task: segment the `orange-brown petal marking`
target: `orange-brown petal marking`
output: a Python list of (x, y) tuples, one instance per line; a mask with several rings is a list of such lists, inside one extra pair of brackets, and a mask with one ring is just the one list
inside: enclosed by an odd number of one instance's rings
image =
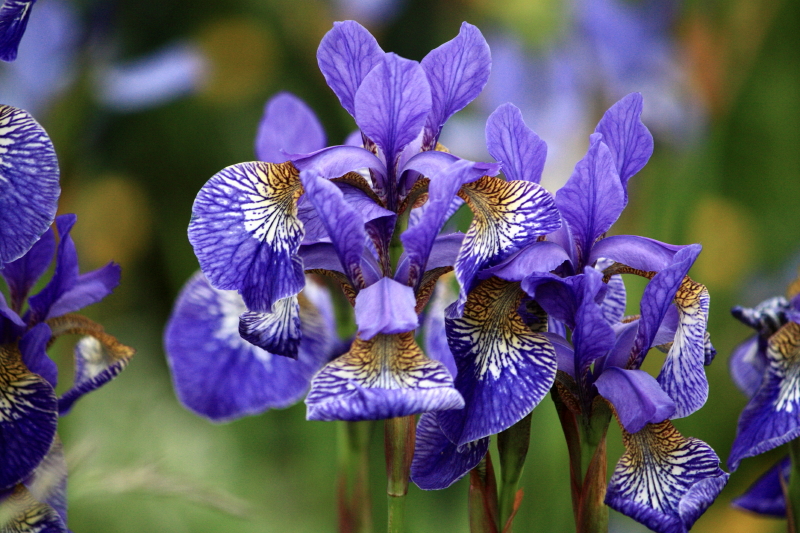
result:
[(36, 500), (24, 485), (18, 484), (8, 497), (0, 502), (0, 531), (10, 533), (58, 533), (67, 531), (65, 526), (58, 514), (52, 507)]
[(67, 414), (76, 401), (85, 394), (98, 388), (114, 378), (125, 368), (135, 353), (134, 349), (121, 343), (113, 336), (105, 332), (102, 326), (81, 315), (68, 314), (47, 321), (53, 332), (53, 338), (66, 334), (74, 334), (85, 335), (75, 346), (75, 373), (73, 385), (59, 400), (58, 410), (60, 415)]
[(664, 364), (657, 379), (662, 388), (675, 402), (676, 410), (672, 418), (685, 417), (699, 409), (706, 402), (708, 395), (708, 383), (704, 368), (706, 360), (706, 331), (710, 298), (706, 287), (685, 276), (674, 298), (674, 303), (678, 310), (678, 327)]
[(277, 164), (261, 162), (248, 162), (227, 167), (211, 178), (203, 187), (195, 200), (189, 230), (189, 237), (204, 273), (216, 288), (228, 290), (239, 290), (251, 311), (269, 311), (276, 301), (298, 293), (302, 289), (304, 281), (302, 263), (297, 253), (304, 234), (303, 224), (298, 217), (297, 201), (303, 190), (298, 171), (291, 162)]
[(355, 339), (349, 351), (327, 365), (313, 378), (311, 391), (306, 400), (308, 408), (308, 418), (314, 420), (363, 420), (382, 419), (444, 409), (457, 409), (463, 406), (463, 401), (452, 385), (452, 378), (444, 365), (425, 356), (414, 340), (412, 332), (390, 335), (379, 334), (369, 340)]
[(41, 461), (49, 450), (55, 436), (58, 415), (56, 398), (52, 387), (45, 379), (29, 371), (22, 361), (22, 356), (15, 345), (0, 346), (0, 437), (0, 490), (11, 487), (25, 479)]
[(555, 350), (545, 335), (532, 331), (517, 313), (523, 294), (518, 284), (492, 277), (482, 282), (470, 293), (461, 318), (446, 320), (448, 342), (455, 358), (458, 371), (456, 387), (464, 397), (467, 406), (462, 410), (438, 414), (440, 426), (449, 439), (459, 445), (502, 431), (526, 416), (550, 390), (556, 376), (557, 362)]
[(614, 509), (631, 517), (657, 532), (686, 532), (707, 507), (711, 504), (727, 482), (728, 475), (720, 469), (718, 457), (708, 445), (699, 439), (683, 437), (675, 428), (669, 420), (656, 424), (649, 424), (634, 435), (623, 431), (623, 440), (626, 451), (615, 467), (614, 473), (609, 482), (606, 503)]
[(417, 302), (415, 310), (417, 314), (421, 313), (427, 304), (436, 286), (436, 283), (441, 276), (453, 270), (453, 267), (449, 266), (445, 266), (432, 269), (425, 272), (420, 283), (420, 286), (416, 296)]
[(552, 197), (545, 189), (536, 183), (524, 181), (505, 181), (495, 177), (485, 176), (460, 188), (459, 196), (466, 201), (473, 213), (473, 219), (465, 236), (455, 267), (456, 275), (462, 288), (458, 306), (460, 312), (466, 299), (466, 293), (470, 288), (476, 274), (480, 269), (536, 240), (538, 236), (547, 234), (560, 227), (560, 218)]

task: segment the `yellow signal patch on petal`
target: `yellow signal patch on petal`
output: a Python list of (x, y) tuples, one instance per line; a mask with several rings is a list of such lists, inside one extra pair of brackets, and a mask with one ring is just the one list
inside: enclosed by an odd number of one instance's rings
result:
[(720, 469), (718, 457), (708, 445), (699, 439), (683, 437), (675, 428), (669, 420), (656, 424), (649, 424), (634, 435), (623, 431), (623, 440), (626, 451), (617, 464), (609, 482), (606, 502), (610, 507), (639, 521), (655, 531), (686, 531), (713, 501), (727, 482), (728, 475)]
[(705, 373), (707, 338), (707, 326), (710, 298), (706, 287), (685, 276), (674, 298), (674, 302), (678, 311), (678, 325), (673, 341), (657, 381), (675, 403), (676, 410), (672, 418), (682, 418), (696, 411), (706, 402), (708, 395), (708, 383)]
[[(253, 165), (252, 184), (258, 194), (251, 196), (251, 202), (242, 204), (245, 217), (244, 228), (257, 238), (274, 244), (289, 243), (291, 234), (302, 231), (302, 225), (297, 217), (297, 201), (303, 191), (298, 172), (291, 162), (277, 164), (258, 162)], [(239, 182), (231, 181), (231, 185), (239, 187)], [(248, 185), (242, 190), (250, 189)]]
[(560, 218), (552, 197), (541, 185), (526, 181), (505, 181), (497, 177), (484, 176), (476, 181), (462, 186), (458, 194), (469, 206), (473, 213), (473, 219), (465, 236), (455, 264), (456, 275), (462, 288), (458, 307), (461, 311), (467, 293), (477, 272), (492, 261), (507, 255), (535, 241), (539, 236), (548, 234), (560, 226)]
[(297, 202), (303, 190), (298, 171), (291, 162), (277, 164), (262, 162), (249, 162), (230, 166), (217, 173), (203, 186), (195, 200), (188, 232), (190, 240), (204, 273), (215, 288), (226, 290), (238, 290), (251, 311), (268, 312), (276, 301), (297, 294), (302, 289), (304, 281), (301, 261), (297, 254), (305, 232), (303, 224), (299, 218)]
[(391, 335), (379, 334), (368, 340), (357, 337), (349, 351), (324, 367), (312, 380), (312, 388), (306, 400), (309, 419), (334, 420), (360, 420), (389, 418), (434, 410), (455, 409), (463, 406), (463, 400), (452, 386), (452, 378), (444, 365), (427, 357), (415, 342), (412, 332)]
[(428, 358), (414, 341), (413, 331), (401, 334), (391, 335), (380, 334), (367, 341), (357, 338), (354, 342), (351, 350), (330, 364), (333, 373), (351, 377), (366, 387), (377, 387), (391, 389), (417, 387), (427, 388), (441, 386), (442, 380), (430, 375), (430, 372), (438, 370), (438, 363)]
[[(555, 362), (555, 351), (544, 335), (535, 332), (525, 324), (517, 311), (524, 294), (518, 283), (508, 282), (495, 276), (482, 282), (470, 293), (462, 318), (450, 321), (452, 334), (448, 335), (455, 352), (461, 353), (462, 343), (466, 352), (474, 354), (477, 377), (482, 379), (489, 372), (494, 379), (498, 378), (504, 367), (518, 363), (521, 358), (534, 354), (543, 355)], [(552, 368), (553, 379), (556, 368)]]
[(51, 507), (34, 499), (24, 485), (18, 484), (7, 498), (0, 503), (0, 531), (11, 533), (38, 533), (64, 530), (61, 520), (56, 511)]
[(767, 354), (768, 361), (775, 371), (781, 378), (779, 391), (775, 400), (775, 406), (777, 410), (790, 412), (796, 411), (800, 403), (800, 350), (800, 324), (793, 322), (788, 322), (777, 331), (769, 340)]

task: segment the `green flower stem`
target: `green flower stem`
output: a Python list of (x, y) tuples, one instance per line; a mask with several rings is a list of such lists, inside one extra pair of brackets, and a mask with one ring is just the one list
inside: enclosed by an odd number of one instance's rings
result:
[[(608, 509), (604, 502), (606, 487), (607, 458), (606, 453), (606, 436), (611, 417), (611, 412), (605, 401), (597, 397), (591, 406), (589, 415), (578, 411), (578, 402), (574, 401), (568, 406), (555, 386), (552, 394), (567, 442), (569, 454), (573, 509), (577, 533), (608, 533)], [(565, 390), (564, 394), (569, 397), (570, 393)]]
[(491, 459), (491, 453), (487, 453), (478, 465), (470, 471), (469, 502), (469, 513), (470, 533), (499, 533), (499, 519), (496, 481)]
[(414, 449), (416, 424), (415, 417), (413, 415), (385, 420), (385, 452), (388, 483), (387, 491), (388, 497), (388, 533), (402, 533), (404, 529), (405, 497), (407, 493), (410, 470)]
[(788, 531), (791, 533), (800, 533), (800, 438), (789, 442), (789, 448), (792, 466), (791, 469), (787, 494), (787, 505), (786, 505), (788, 524)]
[(530, 440), (531, 413), (510, 428), (498, 434), (497, 440), (501, 469), (501, 481), (499, 501), (500, 512), (499, 517), (504, 533), (510, 533), (512, 529), (511, 525), (517, 506), (518, 486), (528, 451)]
[(337, 427), (338, 461), (338, 481), (337, 485), (338, 499), (339, 533), (369, 533), (373, 532), (371, 504), (368, 485), (369, 469), (369, 441), (373, 426), (371, 421), (365, 422), (338, 422)]

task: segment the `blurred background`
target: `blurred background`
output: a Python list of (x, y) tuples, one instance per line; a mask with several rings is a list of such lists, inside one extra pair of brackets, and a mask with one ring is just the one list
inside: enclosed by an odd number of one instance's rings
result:
[[(16, 63), (0, 65), (0, 101), (30, 110), (50, 133), (59, 156), (63, 191), (59, 211), (78, 213), (75, 239), (84, 271), (114, 260), (123, 265), (123, 282), (114, 295), (87, 312), (138, 353), (121, 377), (81, 401), (59, 425), (69, 464), (69, 526), (77, 532), (335, 532), (336, 424), (305, 421), (304, 405), (216, 426), (183, 409), (174, 396), (162, 346), (162, 331), (179, 288), (198, 267), (185, 235), (194, 196), (207, 179), (227, 165), (254, 159), (253, 142), (265, 101), (279, 90), (293, 91), (317, 112), (333, 145), (342, 142), (355, 125), (317, 71), (316, 45), (335, 20), (354, 18), (371, 30), (384, 49), (415, 60), (456, 35), (463, 19), (479, 26), (492, 47), (493, 72), (484, 94), (447, 124), (441, 142), (463, 157), (486, 158), (483, 134), (486, 116), (498, 105), (510, 100), (522, 109), (526, 122), (549, 144), (544, 184), (553, 192), (565, 182), (603, 111), (627, 92), (641, 91), (645, 99), (644, 121), (656, 138), (655, 156), (630, 183), (631, 201), (613, 233), (634, 233), (677, 244), (700, 242), (705, 247), (691, 275), (708, 286), (712, 297), (710, 331), (719, 355), (708, 371), (712, 392), (705, 408), (675, 425), (685, 434), (705, 439), (726, 460), (744, 399), (728, 378), (727, 355), (750, 332), (728, 315), (732, 304), (754, 305), (766, 296), (783, 294), (800, 261), (800, 27), (800, 2), (773, 0), (505, 0), (225, 0), (41, 0), (35, 5)], [(515, 525), (517, 531), (572, 531), (566, 447), (549, 397), (534, 412), (531, 448), (523, 479), (525, 497)], [(745, 462), (693, 531), (768, 532), (785, 530), (782, 521), (752, 516), (729, 506), (729, 502), (786, 452), (777, 450)], [(408, 532), (467, 531), (467, 483), (463, 480), (446, 491), (426, 493), (412, 487), (408, 499)], [(381, 428), (375, 427), (371, 459), (376, 531), (386, 527)], [(53, 347), (66, 383), (70, 382), (71, 346)], [(609, 440), (609, 469), (623, 452), (619, 432), (613, 424)], [(612, 532), (645, 531), (640, 525), (612, 512)], [(653, 369), (661, 362), (651, 353)]]

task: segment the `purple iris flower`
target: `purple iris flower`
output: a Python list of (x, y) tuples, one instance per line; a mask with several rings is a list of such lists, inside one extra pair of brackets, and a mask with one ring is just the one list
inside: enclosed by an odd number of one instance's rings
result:
[[(735, 470), (743, 459), (761, 454), (800, 437), (800, 423), (797, 418), (797, 411), (800, 407), (798, 376), (800, 372), (797, 355), (800, 344), (800, 299), (797, 295), (797, 281), (790, 288), (789, 298), (776, 297), (765, 300), (753, 308), (733, 307), (732, 315), (758, 332), (734, 349), (729, 362), (731, 374), (735, 384), (751, 399), (740, 416), (736, 435), (728, 461), (729, 468)], [(733, 502), (736, 506), (759, 513), (774, 516), (786, 516), (786, 503), (781, 481), (787, 486), (792, 463), (787, 456), (752, 485), (748, 491)]]
[(58, 164), (54, 148), (46, 132), (27, 112), (13, 107), (2, 105), (0, 111), (0, 267), (23, 256), (50, 225), (54, 218), (60, 193)]
[(787, 455), (777, 463), (751, 485), (746, 492), (732, 501), (732, 505), (738, 508), (760, 514), (781, 518), (787, 517), (786, 495), (783, 488), (789, 486), (791, 470), (791, 458)]
[[(525, 417), (555, 382), (565, 404), (588, 417), (601, 398), (610, 404), (622, 426), (627, 450), (609, 483), (606, 504), (658, 531), (687, 531), (728, 481), (713, 450), (700, 440), (681, 437), (669, 420), (690, 415), (706, 402), (708, 385), (703, 367), (714, 357), (706, 331), (709, 298), (705, 287), (685, 276), (700, 251), (700, 245), (675, 246), (636, 236), (604, 237), (627, 203), (627, 181), (646, 164), (653, 149), (652, 138), (640, 120), (642, 98), (632, 93), (610, 108), (591, 137), (589, 150), (555, 198), (563, 222), (558, 230), (523, 246), (509, 246), (486, 262), (475, 275), (462, 275), (456, 261), (456, 276), (461, 284), (461, 297), (448, 309), (447, 340), (458, 370), (456, 387), (465, 399), (465, 409), (426, 414), (420, 419), (412, 479), (423, 488), (444, 488), (478, 463), (488, 447), (488, 438)], [(547, 152), (543, 141), (525, 125), (518, 109), (507, 103), (490, 116), (486, 130), (489, 151), (502, 165), (507, 178), (539, 181)], [(651, 279), (640, 302), (641, 315), (625, 318), (625, 289), (619, 273), (635, 273)], [(662, 346), (669, 353), (657, 379), (639, 369), (647, 353), (654, 346)]]
[(14, 61), (17, 56), (18, 47), (27, 26), (31, 9), (36, 0), (5, 0), (0, 10), (0, 58), (4, 61)]
[[(45, 498), (37, 487), (37, 476), (45, 483), (52, 478), (53, 463), (62, 462), (56, 431), (58, 417), (67, 414), (79, 398), (108, 382), (123, 370), (134, 353), (132, 349), (120, 343), (99, 325), (75, 312), (103, 299), (119, 284), (120, 268), (115, 262), (88, 273), (80, 274), (75, 246), (69, 234), (76, 220), (76, 215), (61, 215), (54, 220), (61, 241), (57, 245), (54, 229), (47, 229), (22, 257), (5, 264), (0, 272), (8, 287), (10, 303), (0, 294), (0, 389), (6, 401), (0, 412), (0, 456), (2, 460), (0, 471), (0, 490), (9, 498), (17, 498), (26, 503), (26, 512), (39, 508), (37, 519), (66, 521), (66, 506), (55, 504), (64, 501), (65, 480), (52, 489), (52, 495)], [(58, 368), (45, 352), (51, 343), (66, 333), (84, 335), (75, 347), (75, 374), (72, 386), (58, 398), (54, 392), (58, 377)], [(51, 280), (36, 294), (29, 296), (29, 292), (48, 268), (55, 254), (55, 267)], [(62, 523), (61, 529), (41, 529), (48, 531), (66, 531)]]
[[(325, 275), (340, 283), (354, 310), (358, 333), (348, 352), (327, 364), (314, 376), (306, 402), (310, 419), (381, 419), (464, 406), (445, 365), (426, 356), (414, 340), (414, 329), (440, 275), (453, 268), (466, 273), (479, 270), (509, 240), (522, 246), (554, 230), (559, 223), (552, 197), (536, 183), (495, 179), (500, 165), (465, 161), (446, 152), (437, 142), (444, 122), (478, 95), (489, 77), (490, 51), (478, 28), (464, 23), (458, 36), (431, 52), (419, 63), (383, 51), (366, 29), (352, 21), (340, 22), (322, 39), (317, 56), (321, 71), (345, 109), (353, 116), (361, 134), (351, 144), (324, 148), (324, 136), (314, 116), (304, 107), (271, 103), (259, 131), (257, 154), (262, 161), (231, 166), (217, 174), (202, 188), (195, 202), (189, 235), (204, 274), (217, 290), (238, 290), (249, 312), (241, 316), (240, 329), (244, 338), (272, 353), (295, 357), (302, 342), (302, 328), (297, 328), (299, 308), (291, 303), (305, 286), (304, 271)], [(474, 210), (476, 228), (466, 234), (439, 234), (462, 200)]]

